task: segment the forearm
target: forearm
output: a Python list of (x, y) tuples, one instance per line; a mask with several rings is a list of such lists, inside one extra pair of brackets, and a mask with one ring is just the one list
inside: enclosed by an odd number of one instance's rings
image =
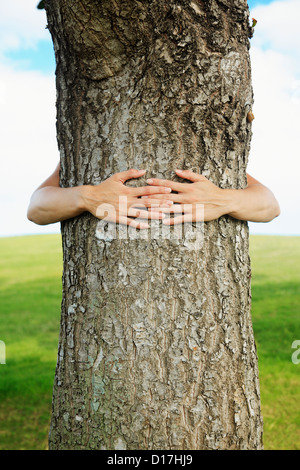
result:
[(80, 186), (71, 188), (64, 188), (49, 186), (36, 190), (32, 195), (28, 209), (27, 215), (28, 219), (39, 225), (46, 225), (65, 220), (77, 216), (86, 210), (84, 205), (83, 192), (84, 187)]
[(225, 189), (229, 202), (228, 205), (229, 208), (228, 215), (240, 220), (245, 220), (255, 222), (268, 222), (272, 220), (280, 214), (280, 208), (278, 203), (272, 192), (265, 186), (261, 184), (252, 185), (244, 189), (235, 190)]

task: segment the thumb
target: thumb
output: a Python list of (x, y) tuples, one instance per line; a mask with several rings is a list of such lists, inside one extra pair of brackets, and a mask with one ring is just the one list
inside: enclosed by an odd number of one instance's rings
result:
[(113, 179), (116, 181), (119, 181), (123, 183), (129, 179), (138, 178), (145, 174), (146, 170), (129, 169), (129, 170), (122, 172), (117, 173), (113, 175)]
[(182, 170), (176, 169), (178, 170), (175, 170), (177, 175), (184, 179), (187, 179), (193, 182), (203, 181), (206, 179), (203, 175), (193, 172), (190, 170)]

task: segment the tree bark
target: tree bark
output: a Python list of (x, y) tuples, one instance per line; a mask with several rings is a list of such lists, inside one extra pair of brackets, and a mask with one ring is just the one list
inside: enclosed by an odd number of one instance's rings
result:
[[(262, 425), (256, 351), (251, 320), (250, 266), (247, 223), (225, 216), (215, 221), (205, 223), (200, 244), (162, 232), (157, 236), (158, 225), (146, 232), (129, 229), (129, 238), (114, 237), (96, 218), (87, 213), (62, 223), (64, 262), (61, 326), (49, 444), (49, 449), (171, 449), (262, 449)], [(127, 0), (47, 0), (46, 11), (56, 54), (57, 100), (57, 131), (61, 162), (61, 186), (66, 187), (83, 184), (97, 184), (113, 174), (133, 167), (147, 169), (146, 177), (174, 178), (174, 168), (190, 169), (203, 174), (221, 188), (243, 188), (246, 184), (246, 170), (251, 138), (251, 123), (246, 121), (253, 102), (249, 56), (250, 29), (247, 2), (243, 0)], [(204, 227), (193, 223), (193, 228), (198, 234)], [(134, 185), (146, 184), (139, 179)]]

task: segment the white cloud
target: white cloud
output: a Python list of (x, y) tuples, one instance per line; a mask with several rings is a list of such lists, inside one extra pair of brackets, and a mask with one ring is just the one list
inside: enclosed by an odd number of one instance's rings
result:
[(297, 23), (300, 16), (300, 1), (291, 0), (284, 2), (274, 2), (266, 6), (260, 6), (251, 11), (251, 15), (258, 20), (251, 46), (251, 55), (254, 95), (255, 99), (254, 109), (253, 134), (248, 172), (272, 189), (281, 205), (281, 216), (267, 225), (251, 224), (251, 233), (267, 233), (300, 234), (300, 223), (297, 218), (299, 213), (300, 189), (298, 182), (300, 171), (300, 136), (299, 132), (300, 72), (299, 64), (300, 60), (300, 32)]
[(27, 233), (47, 233), (59, 230), (59, 224), (43, 227), (37, 226), (27, 220), (26, 213), (30, 197), (35, 188), (53, 171), (59, 158), (56, 141), (55, 116), (55, 78), (35, 71), (22, 71), (14, 66), (13, 62), (5, 60), (5, 53), (15, 50), (30, 48), (35, 48), (40, 40), (51, 40), (49, 33), (45, 28), (47, 22), (45, 12), (36, 9), (39, 0), (14, 0), (0, 2), (0, 126), (1, 130), (0, 151), (2, 163), (2, 169), (0, 179), (0, 195), (2, 210), (2, 219), (0, 235), (9, 235)]
[(43, 39), (50, 40), (49, 32), (45, 29), (47, 22), (45, 12), (37, 9), (38, 0), (2, 0), (0, 4), (0, 56), (5, 51), (13, 49), (35, 47), (36, 42)]
[(257, 47), (269, 47), (280, 52), (285, 52), (290, 55), (294, 53), (299, 54), (300, 46), (299, 21), (300, 15), (300, 0), (289, 0), (287, 1), (275, 1), (268, 5), (264, 5), (258, 6), (251, 11), (251, 16), (254, 16), (258, 22), (255, 28), (255, 43)]
[(2, 169), (0, 179), (0, 195), (2, 211), (1, 235), (38, 232), (50, 232), (54, 227), (38, 227), (29, 222), (26, 217), (27, 208), (31, 194), (34, 190), (54, 169), (59, 158), (56, 141), (55, 116), (55, 88), (54, 77), (48, 77), (37, 72), (29, 71), (17, 71), (0, 63), (0, 91), (1, 103), (0, 124), (1, 132), (0, 151), (2, 163)]

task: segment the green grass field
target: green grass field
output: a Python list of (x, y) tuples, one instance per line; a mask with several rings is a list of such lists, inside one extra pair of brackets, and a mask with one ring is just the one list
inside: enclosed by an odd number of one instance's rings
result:
[[(0, 365), (0, 450), (47, 449), (47, 438), (50, 416), (52, 387), (56, 362), (60, 312), (62, 259), (60, 235), (42, 235), (36, 236), (0, 238), (0, 300), (1, 310), (0, 339), (6, 343), (6, 364)], [(294, 350), (290, 347), (294, 340), (300, 340), (300, 324), (299, 320), (300, 306), (300, 237), (251, 236), (252, 278), (252, 314), (259, 359), (260, 380), (264, 429), (264, 449), (300, 450), (300, 411), (299, 407), (300, 379), (300, 365), (293, 364), (291, 357)]]

